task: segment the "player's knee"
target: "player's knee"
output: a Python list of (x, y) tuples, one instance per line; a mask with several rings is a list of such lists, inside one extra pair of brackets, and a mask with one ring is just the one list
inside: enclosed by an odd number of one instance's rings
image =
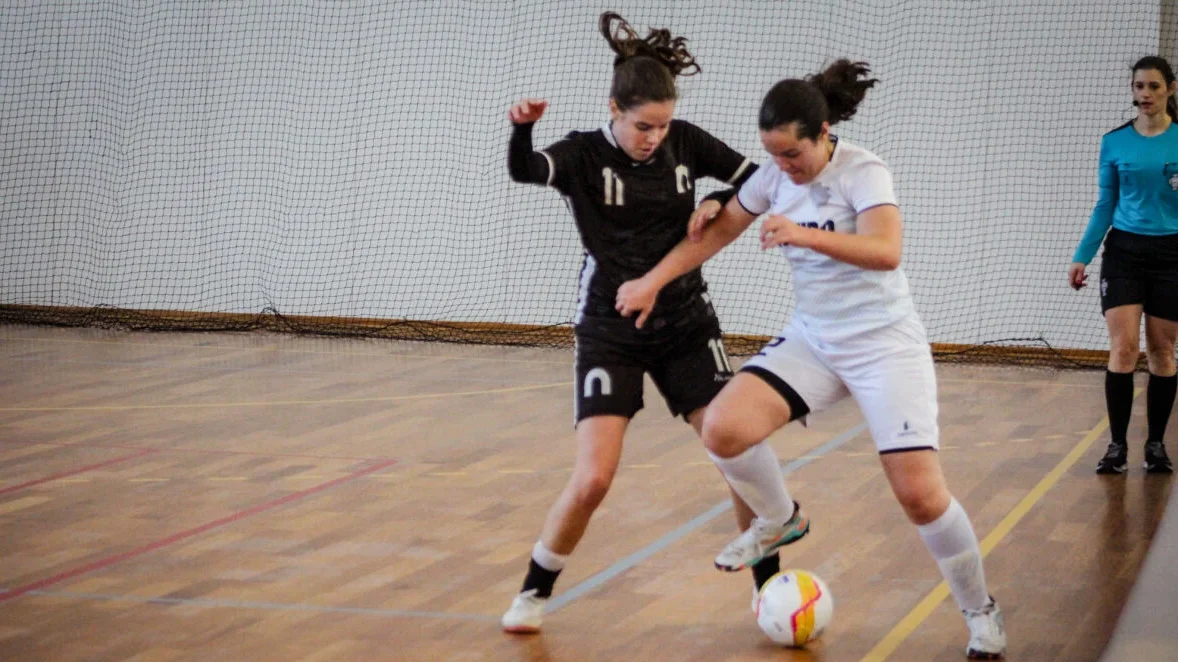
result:
[(1127, 371), (1133, 368), (1136, 364), (1140, 353), (1138, 347), (1127, 342), (1114, 341), (1110, 348), (1110, 366), (1114, 371), (1121, 372)]
[(594, 509), (601, 504), (609, 490), (612, 482), (613, 473), (607, 470), (595, 469), (578, 476), (574, 481), (573, 497), (578, 506), (585, 509)]
[(749, 447), (740, 431), (740, 427), (735, 418), (719, 409), (709, 408), (705, 413), (702, 428), (703, 443), (709, 452), (719, 457), (730, 458), (739, 455)]
[(949, 503), (949, 497), (926, 485), (914, 484), (895, 486), (894, 491), (897, 499), (910, 521), (917, 525), (923, 525), (934, 521), (943, 514)]
[(1168, 352), (1148, 352), (1148, 363), (1150, 372), (1159, 375), (1166, 375), (1175, 373), (1175, 359), (1172, 350)]
[(1154, 374), (1165, 375), (1173, 374), (1175, 369), (1175, 356), (1173, 344), (1165, 347), (1151, 346), (1147, 348), (1147, 358), (1150, 372)]

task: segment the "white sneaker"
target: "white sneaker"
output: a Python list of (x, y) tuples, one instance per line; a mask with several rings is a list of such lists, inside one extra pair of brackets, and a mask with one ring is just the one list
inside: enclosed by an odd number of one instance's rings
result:
[(531, 589), (516, 595), (510, 607), (504, 614), (501, 620), (502, 627), (505, 632), (521, 634), (539, 633), (544, 611), (548, 598), (536, 597), (537, 589)]
[(963, 610), (970, 633), (970, 638), (966, 653), (969, 659), (992, 660), (1002, 659), (1006, 648), (1006, 637), (1001, 609), (991, 596), (989, 603), (977, 610)]
[(758, 517), (754, 518), (750, 527), (727, 545), (714, 561), (716, 567), (721, 570), (735, 572), (754, 565), (784, 545), (794, 542), (808, 533), (810, 523), (795, 502), (794, 516), (787, 522), (779, 526)]

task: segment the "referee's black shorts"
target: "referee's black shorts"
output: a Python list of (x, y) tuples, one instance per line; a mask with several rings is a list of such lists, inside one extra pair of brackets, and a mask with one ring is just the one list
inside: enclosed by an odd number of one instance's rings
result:
[(632, 318), (601, 316), (586, 316), (576, 325), (575, 392), (575, 423), (592, 416), (609, 415), (631, 417), (643, 407), (643, 376), (648, 372), (674, 416), (684, 416), (708, 404), (732, 377), (733, 373), (721, 338), (721, 329), (713, 308), (705, 295), (683, 309), (665, 317), (648, 319), (643, 329), (636, 329)]
[(1112, 228), (1106, 237), (1100, 276), (1100, 287), (1102, 312), (1124, 305), (1141, 304), (1146, 315), (1168, 320), (1178, 321), (1178, 234), (1155, 236), (1136, 234)]

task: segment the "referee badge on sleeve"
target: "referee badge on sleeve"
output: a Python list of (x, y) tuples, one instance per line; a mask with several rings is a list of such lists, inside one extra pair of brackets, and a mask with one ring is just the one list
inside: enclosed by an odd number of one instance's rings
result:
[(1100, 288), (1102, 296), (1107, 296), (1108, 284), (1107, 279), (1100, 279)]

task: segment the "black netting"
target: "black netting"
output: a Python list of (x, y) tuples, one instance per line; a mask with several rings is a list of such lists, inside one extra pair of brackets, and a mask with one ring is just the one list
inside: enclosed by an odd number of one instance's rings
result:
[[(693, 121), (760, 162), (764, 161), (754, 121), (760, 98), (775, 80), (810, 73), (837, 56), (868, 60), (882, 82), (839, 134), (880, 154), (892, 167), (906, 223), (905, 265), (919, 309), (941, 358), (1100, 366), (1107, 341), (1094, 287), (1077, 294), (1066, 286), (1065, 271), (1095, 200), (1099, 138), (1130, 118), (1129, 65), (1143, 54), (1175, 55), (1178, 15), (1170, 2), (859, 0), (724, 2), (423, 1), (200, 3), (77, 0), (7, 7), (0, 29), (0, 321), (115, 326), (139, 329), (280, 330), (471, 342), (566, 344), (581, 250), (569, 214), (554, 191), (512, 184), (506, 175), (507, 107), (522, 95), (546, 97), (552, 105), (534, 133), (540, 145), (604, 120), (612, 54), (595, 29), (601, 10), (617, 9), (637, 27), (666, 26), (687, 37), (704, 73), (682, 81), (677, 116)], [(724, 327), (735, 336), (734, 353), (748, 352), (781, 327), (793, 302), (789, 273), (782, 258), (760, 253), (750, 232), (705, 268)]]

